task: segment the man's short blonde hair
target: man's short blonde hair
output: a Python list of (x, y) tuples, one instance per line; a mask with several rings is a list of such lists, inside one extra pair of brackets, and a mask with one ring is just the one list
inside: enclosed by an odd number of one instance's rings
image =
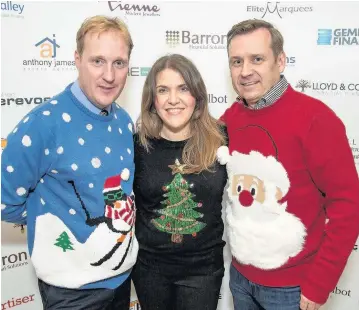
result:
[(129, 58), (133, 47), (133, 42), (130, 34), (128, 28), (124, 22), (117, 17), (110, 17), (98, 15), (86, 19), (82, 24), (76, 35), (77, 51), (81, 56), (84, 49), (84, 43), (85, 37), (87, 33), (95, 33), (100, 34), (104, 32), (112, 30), (115, 31), (119, 31), (123, 36), (128, 46), (129, 50)]

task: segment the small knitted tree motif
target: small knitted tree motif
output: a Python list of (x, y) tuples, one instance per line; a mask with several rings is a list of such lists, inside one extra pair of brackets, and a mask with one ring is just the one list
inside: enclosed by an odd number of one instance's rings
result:
[[(166, 207), (157, 211), (161, 216), (158, 218), (151, 220), (155, 227), (161, 231), (166, 232), (171, 234), (171, 241), (175, 243), (182, 243), (184, 234), (191, 234), (194, 238), (199, 231), (203, 229), (206, 225), (205, 223), (195, 220), (203, 217), (203, 214), (195, 210), (203, 205), (196, 202), (192, 199), (194, 195), (189, 190), (190, 186), (186, 180), (182, 176), (180, 172), (177, 172), (174, 177), (171, 183), (161, 188), (167, 193), (162, 196), (166, 198), (160, 203)], [(177, 167), (179, 164), (178, 160), (176, 160)]]
[(71, 242), (69, 237), (67, 233), (65, 232), (64, 232), (56, 239), (57, 243), (53, 244), (55, 245), (62, 248), (64, 253), (67, 250), (74, 250), (72, 246), (70, 245), (74, 245)]

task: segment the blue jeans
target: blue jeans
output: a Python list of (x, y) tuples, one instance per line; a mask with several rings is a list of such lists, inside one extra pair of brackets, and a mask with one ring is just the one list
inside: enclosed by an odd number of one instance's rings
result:
[(236, 310), (299, 310), (300, 304), (300, 299), (301, 291), (299, 286), (289, 287), (272, 287), (264, 286), (251, 282), (237, 271), (235, 267), (231, 263), (230, 272), (230, 289), (233, 296), (234, 308)]

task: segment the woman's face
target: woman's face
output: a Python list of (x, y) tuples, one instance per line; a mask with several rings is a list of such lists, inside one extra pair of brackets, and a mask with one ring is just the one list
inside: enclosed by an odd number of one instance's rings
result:
[(196, 100), (192, 95), (183, 78), (180, 73), (171, 69), (165, 69), (158, 73), (156, 79), (155, 107), (158, 115), (161, 119), (163, 124), (161, 135), (166, 138), (174, 137), (172, 136), (187, 138), (190, 134), (190, 121), (196, 105)]

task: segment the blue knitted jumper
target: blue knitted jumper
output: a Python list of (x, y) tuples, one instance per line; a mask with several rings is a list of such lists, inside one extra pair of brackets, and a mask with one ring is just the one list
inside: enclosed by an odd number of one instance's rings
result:
[(89, 288), (117, 288), (129, 275), (129, 271), (136, 261), (138, 246), (134, 233), (135, 208), (132, 189), (134, 173), (133, 150), (133, 124), (129, 116), (124, 110), (113, 103), (108, 116), (95, 114), (83, 105), (72, 93), (70, 84), (65, 90), (42, 105), (37, 107), (24, 117), (9, 135), (7, 145), (2, 154), (1, 172), (2, 176), (1, 188), (2, 220), (13, 223), (27, 224), (29, 252), (38, 277), (47, 283), (60, 287), (84, 289)]

